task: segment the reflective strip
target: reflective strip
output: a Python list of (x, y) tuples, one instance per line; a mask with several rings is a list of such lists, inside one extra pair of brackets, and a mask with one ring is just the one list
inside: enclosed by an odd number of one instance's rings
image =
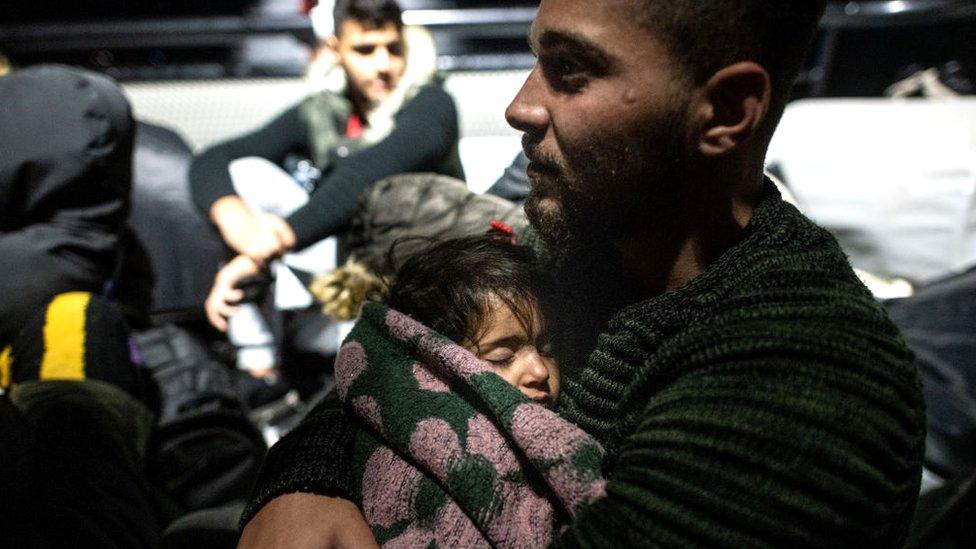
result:
[(73, 292), (58, 295), (48, 307), (44, 329), (44, 354), (39, 375), (40, 380), (85, 380), (84, 368), (85, 350), (85, 317), (91, 294), (84, 292)]
[(8, 346), (0, 352), (0, 388), (8, 388), (10, 384), (11, 374), (11, 356), (12, 348)]

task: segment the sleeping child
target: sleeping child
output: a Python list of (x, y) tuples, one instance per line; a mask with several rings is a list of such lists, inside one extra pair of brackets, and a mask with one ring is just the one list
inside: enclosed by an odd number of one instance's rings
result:
[(533, 547), (548, 545), (558, 528), (583, 507), (606, 495), (600, 471), (603, 449), (584, 432), (552, 411), (559, 391), (559, 371), (550, 353), (546, 330), (546, 282), (531, 248), (515, 244), (513, 232), (495, 221), (488, 235), (453, 239), (436, 243), (406, 259), (392, 277), (384, 303), (366, 303), (360, 319), (342, 346), (336, 365), (337, 393), (364, 427), (355, 440), (355, 485), (364, 515), (380, 545), (392, 547), (463, 546)]

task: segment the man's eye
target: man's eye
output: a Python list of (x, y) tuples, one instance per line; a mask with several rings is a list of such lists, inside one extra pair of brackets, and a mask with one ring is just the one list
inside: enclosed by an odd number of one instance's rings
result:
[(361, 55), (371, 55), (376, 49), (376, 45), (357, 45), (352, 48), (355, 52)]
[(587, 69), (583, 65), (569, 58), (562, 57), (560, 58), (540, 58), (540, 63), (543, 69), (543, 73), (550, 84), (555, 90), (567, 93), (573, 93), (581, 90), (589, 81)]
[(390, 56), (403, 57), (405, 48), (402, 42), (393, 42), (387, 46), (387, 50)]

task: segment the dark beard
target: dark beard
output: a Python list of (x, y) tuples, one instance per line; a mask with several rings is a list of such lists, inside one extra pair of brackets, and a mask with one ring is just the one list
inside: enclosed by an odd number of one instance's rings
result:
[[(574, 237), (579, 231), (571, 229), (567, 220), (576, 216), (566, 216), (567, 201), (565, 196), (567, 193), (562, 192), (563, 186), (557, 177), (551, 174), (547, 174), (531, 181), (530, 191), (524, 202), (524, 208), (527, 218), (545, 243), (554, 249), (563, 249), (569, 247), (574, 241)], [(560, 209), (546, 208), (542, 207), (542, 200), (547, 197), (557, 197), (561, 205)]]
[[(659, 222), (666, 216), (673, 215), (672, 209), (686, 190), (687, 165), (691, 150), (686, 140), (683, 121), (675, 113), (647, 125), (647, 130), (628, 139), (621, 139), (621, 135), (593, 135), (567, 149), (568, 170), (551, 167), (543, 169), (532, 181), (531, 190), (525, 202), (526, 215), (544, 242), (553, 249), (571, 249), (608, 241), (639, 226)], [(541, 158), (526, 144), (530, 155), (549, 166), (556, 165), (547, 158)], [(545, 198), (555, 199), (557, 207), (543, 207)]]

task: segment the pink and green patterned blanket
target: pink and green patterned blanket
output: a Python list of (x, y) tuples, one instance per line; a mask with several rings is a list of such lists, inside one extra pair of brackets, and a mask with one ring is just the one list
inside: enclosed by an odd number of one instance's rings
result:
[(600, 472), (603, 450), (595, 440), (551, 410), (523, 396), (468, 351), (403, 314), (376, 303), (369, 303), (341, 348), (336, 365), (336, 385), (339, 396), (366, 427), (355, 441), (362, 509), (379, 543), (387, 547), (535, 547), (546, 546), (556, 532), (585, 506), (605, 496), (605, 483)]

